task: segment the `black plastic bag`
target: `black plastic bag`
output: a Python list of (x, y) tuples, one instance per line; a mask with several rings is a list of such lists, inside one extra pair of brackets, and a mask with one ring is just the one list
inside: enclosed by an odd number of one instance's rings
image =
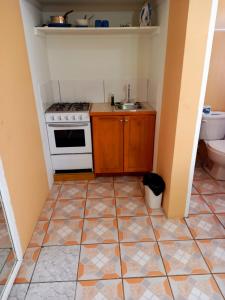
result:
[(143, 184), (147, 186), (151, 189), (155, 196), (159, 196), (160, 194), (164, 192), (165, 188), (165, 183), (161, 176), (155, 173), (147, 173), (149, 174), (145, 174), (143, 178)]

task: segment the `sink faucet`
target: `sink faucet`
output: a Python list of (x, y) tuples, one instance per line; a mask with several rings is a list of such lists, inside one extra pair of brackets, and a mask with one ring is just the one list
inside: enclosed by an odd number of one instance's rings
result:
[(127, 102), (130, 103), (131, 99), (131, 87), (129, 83), (128, 86), (128, 97)]

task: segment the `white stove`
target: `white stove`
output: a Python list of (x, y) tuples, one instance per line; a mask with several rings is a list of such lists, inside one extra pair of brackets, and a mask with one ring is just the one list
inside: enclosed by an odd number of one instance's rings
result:
[(90, 103), (55, 103), (47, 109), (45, 115), (46, 121), (52, 162), (53, 168), (56, 172), (61, 171), (76, 171), (91, 170), (93, 169), (92, 154), (91, 127), (89, 111), (90, 111)]

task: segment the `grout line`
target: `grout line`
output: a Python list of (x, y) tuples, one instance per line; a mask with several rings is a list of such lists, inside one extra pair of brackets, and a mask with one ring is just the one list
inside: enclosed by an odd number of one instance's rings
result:
[(196, 194), (195, 192), (191, 194), (193, 195), (208, 196), (215, 195), (219, 195), (217, 194), (224, 195), (225, 195), (225, 192), (218, 192), (212, 193), (214, 192), (204, 193), (206, 192), (200, 193), (202, 192), (197, 191), (197, 192)]
[[(217, 286), (219, 291), (224, 299), (225, 299), (225, 296), (222, 290), (217, 282), (216, 278), (215, 280), (215, 275), (217, 274), (213, 273), (211, 275), (213, 278)], [(221, 274), (223, 274), (222, 272)]]
[[(202, 241), (207, 240), (211, 241), (212, 240), (224, 240), (224, 238), (219, 238), (215, 237), (217, 238), (211, 238), (193, 239), (187, 239), (183, 240), (175, 239), (154, 240), (150, 240), (146, 241), (147, 240), (141, 241), (143, 240), (129, 241), (120, 241), (121, 244), (125, 244), (130, 243), (128, 244), (143, 243), (152, 243), (156, 242), (156, 241), (160, 243), (172, 242), (176, 243), (175, 242)], [(39, 246), (37, 247), (32, 247), (28, 249), (37, 248), (47, 248), (54, 247), (77, 246), (81, 245), (81, 246), (100, 245), (114, 245), (118, 243), (118, 241), (113, 241), (115, 242), (106, 243), (108, 242), (99, 242), (85, 243), (78, 244), (80, 243), (75, 243), (72, 245), (56, 244)], [(114, 219), (116, 219), (115, 217)]]
[[(199, 276), (216, 275), (222, 275), (225, 273), (213, 273), (207, 272), (209, 273), (199, 273), (191, 274), (191, 273), (171, 275), (155, 275), (151, 276), (147, 275), (141, 276), (125, 277), (109, 278), (108, 279), (102, 278), (85, 279), (74, 281), (71, 282), (81, 282), (98, 281), (102, 281), (119, 280), (124, 280), (138, 278), (144, 279), (147, 278), (151, 279), (152, 278), (163, 278), (168, 279), (171, 277), (180, 277), (185, 276), (189, 277), (194, 276)], [(55, 281), (58, 282), (70, 282), (72, 281), (68, 281), (64, 280), (65, 281)], [(34, 282), (37, 283), (46, 283), (44, 282)], [(47, 283), (52, 283), (51, 281)], [(172, 287), (171, 290), (172, 292)]]
[[(185, 274), (167, 275), (158, 275), (148, 276), (150, 275), (143, 276), (127, 277), (109, 278), (97, 278), (91, 279), (73, 280), (69, 280), (57, 281), (59, 280), (53, 281), (43, 281), (31, 282), (31, 284), (48, 283), (53, 283), (72, 282), (72, 283), (95, 281), (106, 281), (128, 279), (139, 278), (143, 279), (147, 278), (151, 279), (152, 278), (164, 278), (179, 277), (184, 276), (188, 277), (195, 276), (205, 276), (212, 275), (210, 276), (219, 275), (223, 275), (224, 273), (225, 272), (217, 273), (212, 273), (208, 272), (209, 273), (200, 273), (190, 274), (192, 273)], [(17, 286), (27, 284), (29, 283), (16, 283)]]
[[(199, 238), (201, 237), (194, 237), (192, 233), (192, 230), (190, 225), (188, 225), (187, 220), (190, 217), (184, 218), (185, 221), (187, 226), (190, 231), (192, 235), (194, 240), (203, 240), (208, 239), (206, 240), (220, 239), (224, 239), (225, 237), (224, 235), (211, 237), (206, 237), (208, 236), (203, 237)], [(200, 216), (208, 216), (216, 218), (216, 219), (218, 223), (219, 224), (215, 224), (218, 225), (223, 228), (224, 227), (218, 219), (216, 215), (213, 213), (210, 214), (208, 214), (188, 215), (191, 216), (195, 217)]]
[(211, 269), (208, 263), (207, 264), (207, 260), (206, 260), (204, 255), (203, 254), (201, 249), (196, 241), (195, 242), (195, 243), (200, 252), (202, 257), (210, 272), (210, 274), (214, 280), (218, 288), (218, 289), (222, 296), (223, 296), (222, 290), (220, 288), (216, 280), (215, 281), (214, 273), (212, 273)]
[[(123, 295), (124, 300), (125, 298), (125, 292), (123, 276), (122, 269), (122, 258), (121, 245), (119, 235), (119, 226), (117, 210), (117, 202), (115, 197), (115, 210), (117, 226), (117, 233), (118, 239), (119, 255), (120, 265), (121, 277), (122, 287)], [(114, 194), (116, 194), (115, 187), (115, 182), (113, 182)]]
[[(44, 239), (43, 238), (42, 244), (40, 248), (40, 251), (37, 259), (35, 263), (34, 269), (32, 273), (32, 275), (30, 279), (28, 288), (26, 294), (25, 298), (26, 297), (29, 289), (32, 282), (33, 276), (36, 269), (36, 268), (40, 255), (43, 248), (51, 247), (57, 247), (64, 246), (65, 248), (65, 245), (53, 245), (49, 246), (43, 245), (43, 243)], [(51, 221), (54, 221), (54, 219), (52, 219), (55, 208), (57, 203), (60, 199), (59, 198), (62, 187), (62, 183), (60, 186), (60, 187), (59, 191), (58, 191), (56, 199), (54, 199), (55, 203), (54, 208), (53, 206), (52, 212), (48, 221), (48, 228), (45, 234), (46, 237), (49, 228)], [(72, 246), (79, 246), (79, 251), (77, 263), (77, 273), (78, 275), (78, 270), (80, 254), (81, 250), (81, 243), (80, 244), (76, 244)], [(82, 231), (83, 229), (84, 221), (82, 221)], [(76, 296), (76, 292), (77, 284), (75, 290), (75, 294)], [(86, 194), (86, 200), (87, 198), (87, 192)], [(63, 282), (67, 282), (65, 281), (60, 281)], [(82, 237), (82, 233), (81, 231), (81, 235)], [(66, 219), (69, 220), (71, 219)], [(47, 199), (46, 201), (48, 201)], [(76, 219), (78, 219), (77, 217)], [(81, 239), (81, 237), (79, 238)], [(81, 240), (79, 241), (81, 242)], [(86, 201), (85, 202), (86, 204)]]
[(31, 275), (29, 283), (28, 282), (29, 285), (25, 295), (25, 299), (26, 299), (30, 286), (32, 282), (32, 280), (36, 267), (37, 263), (39, 259), (42, 248), (41, 246), (40, 249), (40, 250), (37, 258), (35, 263), (33, 271)]
[[(31, 275), (29, 283), (28, 283), (29, 285), (25, 295), (25, 299), (26, 299), (30, 286), (32, 282), (33, 276), (36, 269), (37, 264), (42, 250), (43, 248), (43, 242), (45, 238), (45, 236), (46, 236), (49, 229), (50, 224), (54, 209), (55, 209), (56, 203), (61, 191), (62, 187), (61, 183), (60, 186), (60, 187), (57, 194), (56, 198), (54, 199), (55, 203), (54, 206), (52, 210), (52, 212), (48, 221), (47, 220), (48, 224), (48, 227), (45, 234), (40, 247), (38, 245), (38, 248), (40, 248), (40, 252), (39, 253), (36, 261), (34, 267), (33, 271)], [(48, 200), (48, 198), (45, 202), (45, 205)]]
[[(219, 181), (215, 179), (214, 179), (210, 173), (204, 169), (205, 168), (201, 165), (200, 167), (195, 167), (195, 169), (201, 169), (202, 170), (210, 177), (209, 180), (212, 179), (215, 181)], [(200, 179), (203, 180), (207, 180), (205, 179)]]
[[(34, 268), (31, 275), (29, 282), (28, 283), (27, 282), (28, 286), (27, 290), (25, 294), (25, 299), (26, 299), (30, 286), (32, 282), (32, 280), (36, 267), (38, 261), (43, 247), (43, 242), (46, 235), (48, 231), (51, 219), (52, 214), (56, 204), (57, 199), (60, 193), (62, 186), (60, 183), (60, 187), (56, 197), (56, 199), (50, 201), (55, 201), (55, 204), (53, 210), (52, 208), (52, 213), (49, 220), (44, 221), (47, 222), (48, 226), (45, 234), (40, 246), (35, 247), (31, 247), (29, 248), (29, 243), (24, 255), (25, 257), (26, 252), (28, 249), (36, 248), (40, 248), (40, 250), (36, 261), (34, 265)], [(45, 201), (44, 205), (41, 212), (42, 214), (43, 209), (46, 204), (47, 201), (49, 201), (51, 200), (47, 198)], [(37, 223), (42, 221), (40, 220), (39, 219), (40, 217), (40, 215), (36, 224), (35, 227), (36, 229)], [(33, 237), (33, 235), (35, 231), (35, 228), (32, 234)], [(22, 265), (24, 262), (24, 258), (23, 256), (23, 260)], [(32, 239), (32, 237), (30, 238)], [(53, 185), (54, 187), (54, 184)]]
[(217, 215), (223, 214), (225, 213), (214, 213), (215, 216), (220, 223), (223, 227), (224, 229), (225, 227), (225, 223), (224, 225), (220, 219), (219, 219)]
[[(81, 246), (83, 234), (84, 229), (84, 225), (85, 219), (83, 219), (82, 224), (81, 234), (80, 238), (79, 253), (77, 263), (76, 281), (76, 285), (75, 290), (74, 300), (76, 299), (77, 289), (78, 276), (80, 261), (81, 256), (81, 252), (82, 244)], [(83, 215), (85, 215), (86, 205), (87, 201), (88, 187), (88, 183), (86, 187), (86, 191), (85, 206), (83, 211)]]
[[(173, 299), (175, 299), (174, 296), (172, 286), (171, 288), (170, 278), (178, 277), (183, 276), (187, 277), (204, 276), (212, 276), (218, 288), (220, 295), (222, 295), (223, 299), (224, 299), (223, 293), (221, 291), (216, 280), (215, 279), (215, 275), (217, 274), (204, 273), (206, 274), (189, 274), (175, 275), (165, 276), (167, 275), (155, 276), (145, 276), (131, 277), (121, 278), (123, 277), (118, 278), (102, 279), (96, 278), (98, 279), (85, 280), (73, 281), (69, 280), (59, 281), (54, 281), (34, 282), (30, 283), (33, 284), (43, 284), (62, 283), (74, 283), (75, 285), (75, 294), (74, 296), (76, 297), (77, 284), (80, 282), (87, 282), (91, 281), (104, 282), (117, 280), (121, 280), (123, 289), (123, 296), (125, 297), (123, 282), (125, 280), (135, 278), (146, 279), (163, 278), (167, 279), (171, 290), (171, 292)], [(27, 291), (28, 293), (28, 288)]]
[[(201, 239), (195, 239), (191, 231), (191, 234), (193, 238), (193, 240), (199, 251), (206, 265), (207, 266), (210, 273), (208, 274), (212, 274), (210, 275), (214, 278), (214, 282), (215, 281), (217, 286), (218, 286), (219, 290), (220, 291), (222, 296), (223, 296), (223, 294), (218, 285), (215, 279), (211, 270), (210, 266), (208, 264), (206, 259), (205, 258), (205, 257), (202, 252), (201, 249), (198, 244), (197, 241)], [(216, 238), (212, 239), (210, 240), (216, 240), (214, 239)], [(210, 239), (205, 239), (208, 240)], [(187, 224), (188, 227), (188, 224), (186, 223)], [(185, 221), (186, 222), (186, 219)]]
[(174, 294), (172, 288), (171, 284), (170, 283), (168, 275), (166, 269), (165, 265), (161, 251), (160, 247), (159, 242), (157, 239), (154, 227), (150, 216), (149, 216), (153, 231), (158, 248), (161, 260), (165, 271), (166, 275), (165, 275), (169, 284), (173, 299), (175, 300)]
[[(4, 268), (8, 269), (7, 268), (8, 264), (7, 265), (8, 261), (9, 257), (10, 259), (11, 251), (14, 255), (14, 261), (15, 259), (16, 261), (16, 256), (14, 252), (13, 248), (3, 248), (0, 250), (5, 249), (6, 249), (10, 250), (8, 254), (7, 255), (3, 264), (0, 272), (3, 272), (4, 275)], [(0, 284), (2, 285), (6, 285), (8, 278), (5, 277), (6, 282), (4, 283), (6, 284)], [(2, 280), (1, 278), (1, 282), (3, 280), (4, 282), (4, 276)], [(15, 261), (14, 262), (13, 266), (14, 268)], [(1, 297), (1, 292), (0, 295)]]

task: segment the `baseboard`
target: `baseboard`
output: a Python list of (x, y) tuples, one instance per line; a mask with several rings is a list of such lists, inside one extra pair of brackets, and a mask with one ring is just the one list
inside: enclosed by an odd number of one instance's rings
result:
[(55, 182), (60, 181), (68, 181), (85, 180), (91, 180), (95, 178), (95, 174), (92, 172), (86, 172), (84, 173), (67, 173), (55, 174), (54, 176), (54, 180)]

